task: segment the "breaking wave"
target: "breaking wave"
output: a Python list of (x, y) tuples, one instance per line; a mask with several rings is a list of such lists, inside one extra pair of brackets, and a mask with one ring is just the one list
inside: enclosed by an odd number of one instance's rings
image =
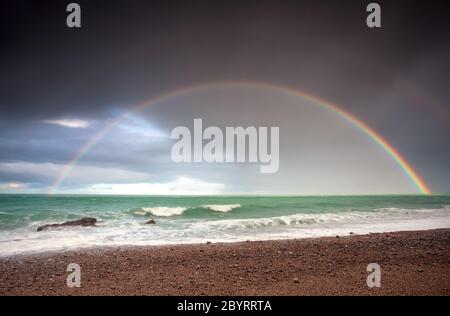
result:
[(134, 208), (133, 213), (137, 215), (144, 215), (151, 214), (155, 216), (166, 217), (180, 215), (185, 212), (188, 208), (184, 207), (144, 207), (142, 208), (135, 209)]
[(216, 212), (225, 212), (223, 213), (229, 212), (234, 209), (236, 208), (240, 208), (242, 206), (239, 204), (228, 204), (224, 205), (205, 205), (202, 207), (207, 208)]
[(222, 205), (216, 204), (218, 205), (205, 205), (198, 207), (171, 207), (163, 206), (151, 207), (147, 207), (137, 208), (131, 209), (131, 212), (136, 215), (142, 215), (144, 216), (150, 214), (155, 216), (164, 217), (178, 216), (183, 214), (186, 210), (192, 210), (196, 209), (209, 210), (216, 212), (225, 213), (232, 211), (234, 209), (242, 207), (240, 204), (226, 204)]

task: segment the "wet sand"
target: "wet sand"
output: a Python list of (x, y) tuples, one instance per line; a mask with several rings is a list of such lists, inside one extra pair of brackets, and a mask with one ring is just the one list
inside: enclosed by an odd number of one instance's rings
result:
[[(94, 248), (80, 250), (0, 258), (0, 295), (450, 295), (450, 229), (402, 232), (356, 236), (274, 241), (146, 247)], [(366, 271), (368, 263), (378, 263), (381, 267), (381, 287), (369, 289), (365, 281), (370, 273)], [(66, 284), (66, 279), (70, 272), (66, 272), (68, 263), (78, 263), (81, 268), (81, 288), (69, 288)]]

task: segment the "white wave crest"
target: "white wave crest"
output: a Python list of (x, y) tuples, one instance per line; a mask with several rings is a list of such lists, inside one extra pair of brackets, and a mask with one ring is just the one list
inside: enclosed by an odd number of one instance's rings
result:
[(134, 212), (134, 214), (139, 215), (144, 215), (151, 214), (156, 216), (165, 217), (180, 215), (185, 211), (188, 209), (185, 207), (144, 207)]
[(225, 205), (203, 205), (204, 208), (207, 208), (213, 211), (218, 212), (228, 212), (236, 208), (242, 207), (241, 206), (240, 204), (227, 204)]
[(378, 209), (378, 212), (355, 212), (327, 213), (311, 214), (303, 213), (272, 217), (239, 219), (228, 219), (196, 223), (192, 226), (202, 226), (206, 225), (216, 229), (238, 229), (243, 228), (250, 229), (270, 227), (285, 226), (310, 227), (316, 225), (331, 226), (337, 226), (345, 224), (352, 225), (366, 224), (378, 221), (404, 221), (427, 218), (431, 215), (434, 217), (443, 217), (444, 227), (449, 225), (448, 219), (450, 216), (450, 209), (446, 207), (442, 209), (424, 209), (416, 210), (393, 208)]

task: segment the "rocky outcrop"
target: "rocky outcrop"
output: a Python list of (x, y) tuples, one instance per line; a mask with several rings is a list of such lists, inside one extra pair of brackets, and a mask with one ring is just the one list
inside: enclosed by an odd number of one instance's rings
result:
[(156, 224), (155, 220), (151, 219), (147, 221), (146, 224)]
[(41, 226), (40, 225), (37, 229), (38, 232), (41, 231), (53, 228), (69, 226), (84, 226), (82, 227), (89, 226), (95, 226), (97, 220), (98, 219), (89, 217), (85, 217), (80, 219), (71, 221), (67, 221), (63, 223), (59, 224), (49, 224)]

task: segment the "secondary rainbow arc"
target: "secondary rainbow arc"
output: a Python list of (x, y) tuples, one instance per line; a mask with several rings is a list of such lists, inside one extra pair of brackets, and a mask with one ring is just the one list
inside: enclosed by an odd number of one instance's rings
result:
[(174, 90), (168, 92), (146, 100), (133, 107), (130, 111), (114, 119), (109, 121), (85, 143), (80, 148), (73, 157), (63, 168), (51, 186), (48, 194), (54, 194), (60, 185), (76, 164), (107, 132), (117, 124), (130, 112), (137, 112), (144, 108), (155, 104), (165, 99), (172, 97), (199, 90), (226, 85), (233, 86), (242, 86), (242, 85), (273, 89), (284, 92), (307, 99), (315, 104), (333, 112), (363, 132), (378, 145), (394, 160), (404, 173), (411, 181), (420, 193), (428, 195), (431, 194), (431, 190), (420, 175), (400, 153), (397, 149), (367, 124), (351, 113), (345, 110), (336, 104), (306, 92), (290, 87), (281, 86), (269, 83), (239, 80), (241, 81), (216, 81), (193, 85)]

